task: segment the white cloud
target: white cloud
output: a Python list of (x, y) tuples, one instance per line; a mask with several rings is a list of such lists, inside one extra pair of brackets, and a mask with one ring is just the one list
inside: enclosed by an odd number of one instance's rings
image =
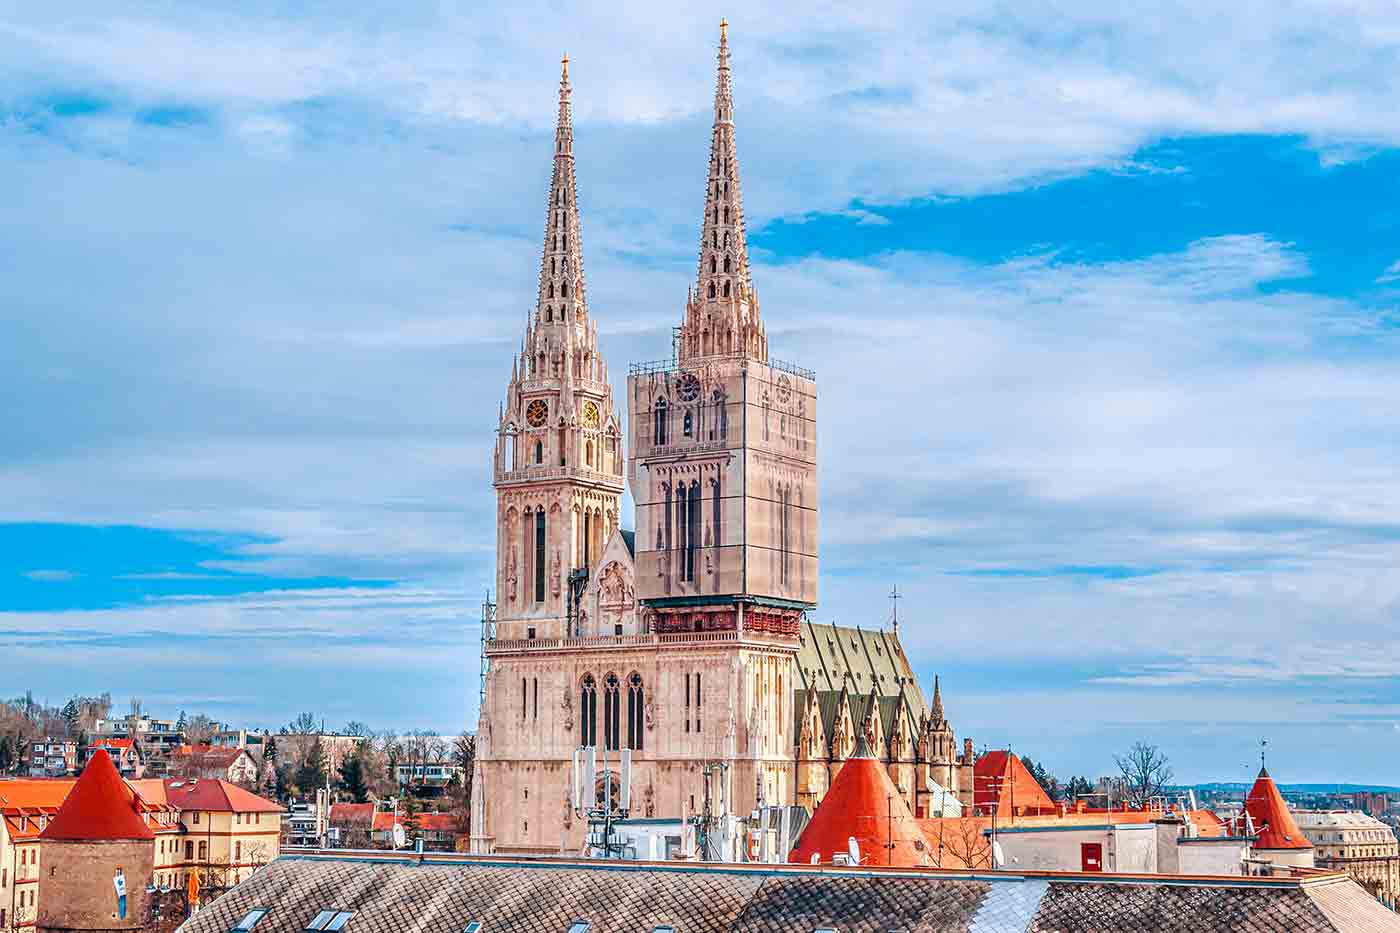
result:
[(1397, 260), (1386, 268), (1380, 276), (1376, 280), (1378, 284), (1385, 284), (1397, 281), (1400, 281), (1400, 260)]
[(26, 572), (22, 575), (33, 581), (40, 582), (67, 582), (77, 578), (78, 574), (67, 570), (45, 569), (37, 569)]

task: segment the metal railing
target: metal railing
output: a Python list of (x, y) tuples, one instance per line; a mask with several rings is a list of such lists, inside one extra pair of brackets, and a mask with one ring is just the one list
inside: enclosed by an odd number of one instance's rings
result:
[[(689, 368), (680, 364), (676, 358), (632, 363), (629, 367), (629, 375), (648, 375), (682, 371)], [(786, 361), (770, 358), (767, 362), (753, 360), (761, 365), (766, 365), (776, 370), (816, 382), (816, 374), (814, 370)], [(714, 357), (725, 358), (741, 358), (743, 354), (718, 354)]]
[(620, 649), (666, 645), (709, 644), (738, 642), (789, 643), (791, 638), (770, 633), (745, 631), (742, 635), (735, 630), (657, 634), (606, 635), (563, 638), (497, 639), (487, 642), (489, 651), (554, 651), (593, 648), (615, 648)]

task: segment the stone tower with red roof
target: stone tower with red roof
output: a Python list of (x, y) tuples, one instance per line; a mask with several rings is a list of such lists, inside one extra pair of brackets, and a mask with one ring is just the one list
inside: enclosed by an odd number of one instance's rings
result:
[(37, 930), (41, 933), (91, 933), (145, 929), (149, 919), (150, 905), (146, 889), (152, 882), (154, 867), (154, 834), (142, 810), (139, 797), (122, 779), (105, 750), (95, 752), (59, 810), (40, 837), (41, 873)]

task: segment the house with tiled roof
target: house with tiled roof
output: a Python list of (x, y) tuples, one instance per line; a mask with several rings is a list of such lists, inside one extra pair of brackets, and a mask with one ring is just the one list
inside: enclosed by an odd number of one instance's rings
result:
[(170, 751), (168, 762), (171, 777), (185, 779), (219, 779), (247, 786), (252, 785), (257, 781), (259, 770), (257, 762), (246, 748), (213, 746), (208, 744), (183, 744)]
[[(101, 794), (87, 793), (53, 833), (53, 837), (99, 835), (107, 830), (101, 810), (109, 800), (119, 800), (124, 811), (134, 812), (149, 831), (151, 884), (183, 888), (196, 873), (210, 895), (244, 878), (276, 855), (280, 831), (278, 806), (224, 781), (182, 782), (140, 779), (121, 780), (122, 792), (104, 783)], [(31, 933), (40, 903), (41, 848), (40, 837), (54, 822), (79, 782), (73, 779), (21, 779), (0, 782), (0, 933)], [(88, 763), (103, 759), (114, 772), (115, 767), (105, 750), (99, 750)]]
[(145, 760), (138, 741), (132, 738), (103, 737), (95, 739), (86, 746), (81, 755), (82, 763), (84, 767), (98, 750), (105, 751), (122, 777), (128, 779), (141, 778), (145, 772)]
[(1344, 875), (1331, 873), (1285, 878), (1095, 875), (1019, 871), (963, 872), (894, 868), (650, 863), (375, 853), (371, 856), (332, 852), (286, 855), (199, 912), (182, 926), (179, 933), (224, 933), (236, 929), (275, 933), (324, 928), (329, 920), (346, 933), (399, 933), (404, 930), (569, 933), (670, 930), (676, 933), (815, 933), (882, 933), (895, 930), (949, 933), (1258, 933), (1400, 933), (1400, 919)]

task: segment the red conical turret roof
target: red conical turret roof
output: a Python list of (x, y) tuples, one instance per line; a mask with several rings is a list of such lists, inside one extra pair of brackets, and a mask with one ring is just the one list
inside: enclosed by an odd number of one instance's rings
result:
[(41, 835), (41, 840), (76, 840), (87, 841), (152, 839), (154, 834), (138, 810), (139, 804), (136, 794), (121, 778), (106, 751), (99, 749), (92, 756), (56, 815)]
[(849, 838), (857, 840), (862, 865), (887, 865), (914, 867), (928, 864), (925, 839), (906, 803), (881, 764), (870, 757), (860, 756), (846, 761), (789, 856), (789, 862), (808, 864), (816, 854), (818, 863), (831, 863), (835, 854), (848, 852)]
[(1312, 845), (1299, 828), (1274, 781), (1265, 768), (1261, 768), (1259, 775), (1246, 798), (1245, 808), (1253, 822), (1257, 838), (1253, 848), (1261, 850), (1311, 849)]
[(974, 763), (974, 806), (978, 815), (989, 815), (994, 811), (1000, 816), (1027, 814), (1031, 815), (1055, 812), (1056, 806), (1018, 756), (1011, 749), (987, 751)]

